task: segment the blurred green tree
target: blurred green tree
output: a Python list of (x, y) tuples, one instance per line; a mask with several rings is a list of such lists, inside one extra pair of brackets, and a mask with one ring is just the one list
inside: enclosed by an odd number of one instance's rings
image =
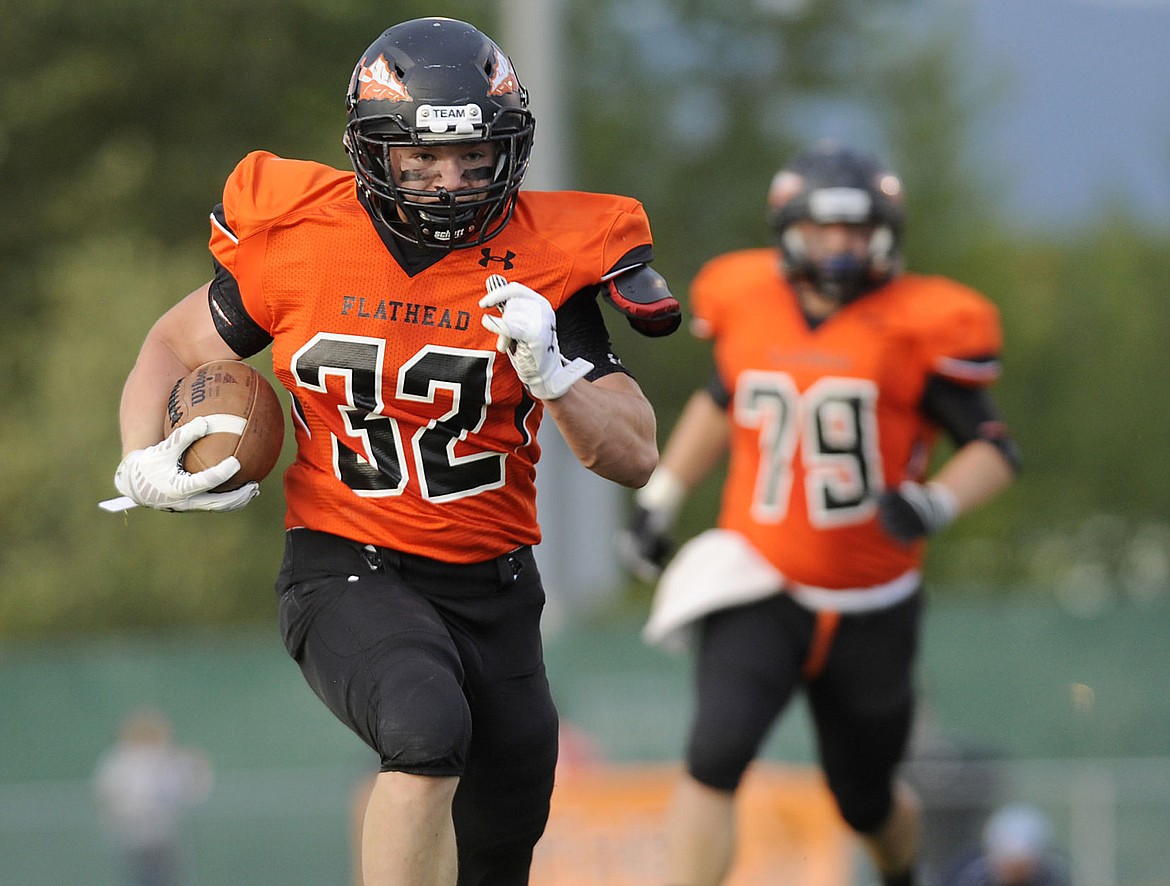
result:
[[(9, 9), (0, 39), (0, 269), (0, 384), (5, 410), (0, 437), (6, 461), (0, 492), (0, 635), (268, 619), (273, 611), (270, 588), (280, 554), (281, 495), (275, 474), (255, 504), (235, 515), (102, 514), (95, 503), (114, 494), (110, 478), (118, 456), (116, 409), (120, 387), (150, 321), (209, 275), (206, 216), (234, 162), (257, 147), (341, 166), (342, 95), (357, 52), (389, 23), (387, 10), (347, 0), (252, 3), (35, 0)], [(956, 526), (934, 544), (931, 567), (940, 584), (969, 579), (1008, 588), (1049, 581), (1053, 535), (1069, 539), (1095, 513), (1115, 513), (1137, 527), (1166, 521), (1170, 477), (1160, 468), (1169, 415), (1159, 395), (1170, 361), (1158, 335), (1168, 324), (1166, 231), (1148, 231), (1123, 203), (1060, 235), (1019, 229), (996, 215), (998, 175), (976, 154), (981, 117), (1009, 84), (958, 76), (964, 62), (962, 12), (925, 16), (922, 0), (730, 0), (722, 4), (592, 1), (566, 5), (565, 67), (575, 187), (631, 194), (645, 202), (654, 225), (658, 266), (681, 296), (701, 261), (728, 249), (768, 243), (762, 203), (769, 177), (800, 145), (829, 132), (882, 154), (903, 174), (909, 197), (908, 258), (916, 270), (949, 274), (986, 292), (1003, 311), (1008, 343), (1000, 398), (1025, 451), (1026, 474), (1000, 503)], [(615, 321), (614, 342), (657, 406), (663, 436), (710, 367), (705, 346), (684, 333), (652, 347)], [(436, 13), (463, 17), (494, 34), (494, 4), (453, 1), (396, 3), (393, 20)], [(680, 530), (688, 535), (711, 522), (719, 483), (716, 476), (687, 507)]]

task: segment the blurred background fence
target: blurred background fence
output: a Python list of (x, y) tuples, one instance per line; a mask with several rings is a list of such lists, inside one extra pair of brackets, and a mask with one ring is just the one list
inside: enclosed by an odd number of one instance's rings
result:
[[(340, 884), (349, 868), (349, 824), (354, 797), (375, 761), (314, 699), (268, 626), (166, 636), (126, 636), (8, 645), (0, 658), (0, 883), (24, 886), (113, 886), (120, 881), (90, 796), (89, 778), (100, 752), (113, 741), (122, 715), (143, 703), (160, 707), (170, 716), (179, 741), (203, 749), (217, 769), (211, 798), (191, 814), (185, 848), (198, 885)], [(1170, 670), (1170, 602), (1120, 603), (1087, 619), (1043, 599), (1008, 602), (948, 597), (931, 601), (922, 666), (926, 699), (910, 773), (935, 813), (929, 838), (938, 857), (976, 839), (980, 822), (995, 804), (1017, 800), (1033, 802), (1049, 813), (1081, 886), (1152, 886), (1170, 883), (1170, 702), (1162, 690)], [(579, 617), (547, 639), (550, 676), (576, 754), (584, 746), (590, 757), (618, 766), (677, 762), (688, 715), (689, 663), (642, 647), (635, 616)], [(764, 759), (809, 766), (813, 758), (803, 704), (796, 706), (770, 739)], [(857, 883), (865, 874), (856, 859)]]

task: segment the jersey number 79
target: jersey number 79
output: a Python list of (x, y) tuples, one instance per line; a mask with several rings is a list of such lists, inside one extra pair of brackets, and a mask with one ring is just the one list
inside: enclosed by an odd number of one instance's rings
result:
[(871, 518), (875, 509), (875, 494), (883, 485), (876, 415), (877, 385), (868, 379), (823, 376), (802, 393), (791, 376), (781, 372), (747, 371), (738, 380), (733, 408), (735, 423), (758, 432), (759, 460), (752, 502), (753, 517), (760, 523), (774, 524), (782, 522), (788, 514), (793, 484), (803, 477), (809, 524), (816, 528), (829, 528), (861, 523)]

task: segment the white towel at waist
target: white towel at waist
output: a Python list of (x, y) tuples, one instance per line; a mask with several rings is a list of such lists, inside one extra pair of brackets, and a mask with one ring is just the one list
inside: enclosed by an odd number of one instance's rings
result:
[(661, 576), (642, 635), (644, 642), (674, 652), (683, 651), (691, 642), (695, 623), (710, 612), (756, 601), (785, 591), (807, 609), (854, 613), (888, 608), (910, 597), (919, 588), (921, 577), (918, 570), (910, 570), (888, 582), (868, 588), (828, 589), (790, 582), (738, 532), (714, 528), (697, 535), (681, 547)]
[(689, 645), (695, 622), (710, 612), (755, 601), (781, 592), (784, 578), (740, 533), (716, 528), (707, 530), (685, 543), (665, 569), (658, 583), (649, 618), (641, 633), (645, 643), (679, 653)]

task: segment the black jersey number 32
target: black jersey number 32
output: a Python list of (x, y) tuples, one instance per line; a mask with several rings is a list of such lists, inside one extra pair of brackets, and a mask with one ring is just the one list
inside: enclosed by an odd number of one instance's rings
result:
[(335, 434), (332, 438), (335, 474), (359, 496), (398, 496), (405, 489), (408, 478), (407, 455), (399, 422), (385, 413), (387, 393), (396, 400), (435, 403), (437, 390), (449, 391), (451, 408), (415, 431), (408, 444), (423, 498), (437, 502), (449, 501), (503, 486), (505, 453), (479, 451), (459, 456), (455, 446), (484, 425), (494, 353), (427, 345), (401, 365), (391, 390), (387, 390), (383, 373), (385, 345), (384, 339), (320, 332), (293, 356), (290, 367), (298, 387), (324, 394), (328, 375), (344, 379), (345, 402), (337, 404), (349, 438), (343, 444)]

